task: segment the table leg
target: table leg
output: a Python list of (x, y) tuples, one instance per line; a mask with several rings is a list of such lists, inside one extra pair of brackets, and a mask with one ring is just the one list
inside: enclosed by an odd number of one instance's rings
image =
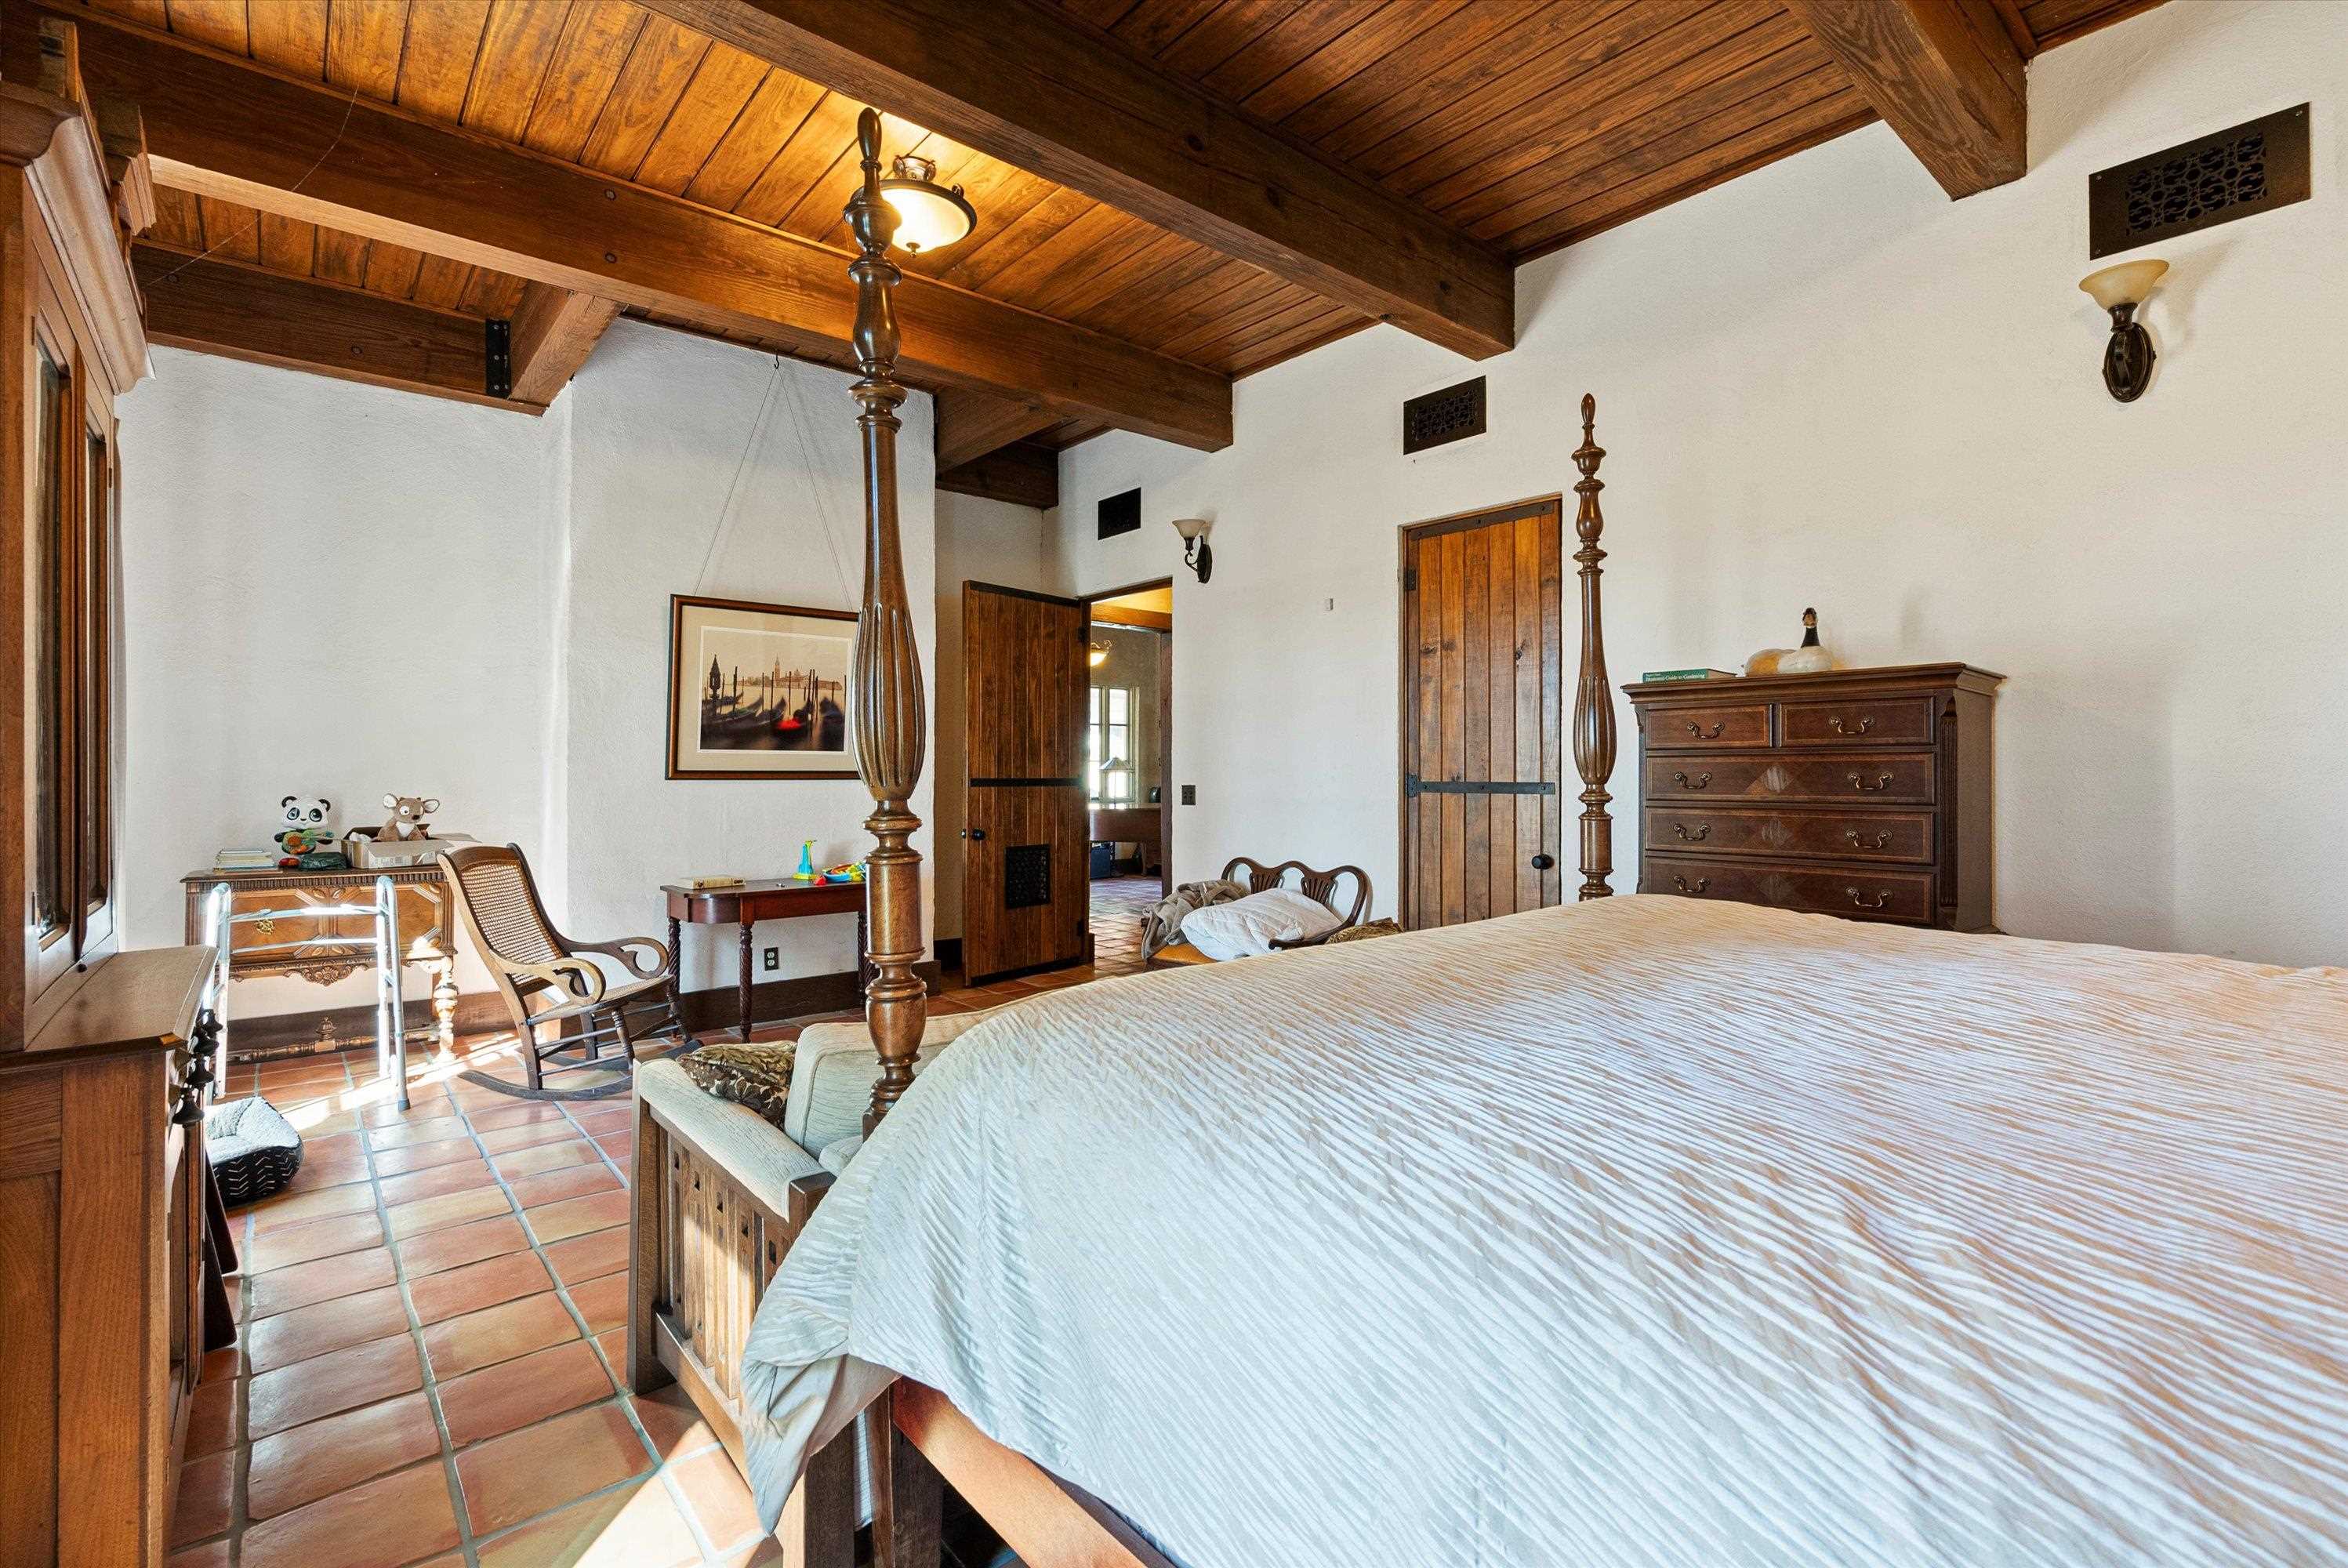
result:
[(454, 960), (451, 954), (444, 956), (432, 965), (435, 979), (432, 990), (432, 1004), (435, 1021), (436, 1045), (443, 1055), (453, 1052), (455, 1034), (454, 1023), (459, 995), (454, 977)]
[(739, 944), (739, 975), (738, 978), (739, 1011), (738, 1038), (746, 1044), (750, 1040), (753, 1020), (753, 923), (747, 920), (740, 924)]
[(671, 916), (668, 921), (669, 971), (666, 990), (675, 1033), (680, 1041), (687, 1037), (682, 1009), (681, 988), (681, 943), (682, 923), (678, 917)]

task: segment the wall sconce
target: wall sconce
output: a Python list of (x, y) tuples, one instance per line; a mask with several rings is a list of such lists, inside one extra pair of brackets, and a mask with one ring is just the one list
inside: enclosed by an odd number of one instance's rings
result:
[(2079, 286), (2111, 314), (2112, 329), (2103, 360), (2103, 379), (2113, 398), (2124, 403), (2135, 401), (2147, 387), (2156, 357), (2153, 343), (2143, 325), (2133, 318), (2136, 311), (2169, 267), (2168, 262), (2147, 258), (2102, 269), (2083, 279)]
[(1210, 526), (1210, 520), (1197, 518), (1172, 519), (1172, 525), (1185, 542), (1184, 563), (1191, 569), (1201, 585), (1209, 582), (1211, 573), (1211, 551), (1205, 536)]
[(1107, 662), (1111, 651), (1109, 645), (1099, 640), (1088, 643), (1087, 664), (1090, 668), (1099, 668)]

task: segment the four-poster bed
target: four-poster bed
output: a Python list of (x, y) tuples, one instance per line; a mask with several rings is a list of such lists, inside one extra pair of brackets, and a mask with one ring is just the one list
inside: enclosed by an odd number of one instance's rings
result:
[[(924, 1037), (911, 793), (921, 762), (921, 684), (896, 563), (892, 383), (875, 127), (868, 120), (857, 277), (876, 325), (858, 335), (871, 499), (856, 701), (875, 807), (870, 1037), (880, 1061), (860, 1152), (836, 1160), (689, 1102), (640, 1093), (630, 1380), (682, 1377), (782, 1530), (787, 1562), (847, 1568), (866, 1493), (878, 1563), (933, 1568), (947, 1480), (1033, 1568), (1203, 1568), (1365, 1563), (1913, 1565), (1993, 1561), (2285, 1563), (2348, 1554), (2348, 1231), (2335, 1199), (2348, 1155), (2348, 977), (2199, 958), (1859, 924), (1687, 898), (1609, 898), (1614, 725), (1600, 618), (1601, 517), (1594, 399), (1582, 399), (1577, 511), (1582, 641), (1571, 734), (1582, 795), (1581, 903), (1469, 925), (1093, 984), (1001, 1009), (940, 1054)], [(905, 1099), (919, 1051), (928, 1088)]]

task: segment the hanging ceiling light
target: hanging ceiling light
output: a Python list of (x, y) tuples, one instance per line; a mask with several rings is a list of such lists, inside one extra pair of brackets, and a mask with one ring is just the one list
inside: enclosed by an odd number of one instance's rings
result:
[(936, 165), (932, 159), (903, 153), (894, 158), (891, 177), (878, 183), (881, 194), (897, 214), (900, 222), (892, 243), (914, 254), (944, 248), (966, 237), (975, 226), (975, 211), (959, 186), (949, 189), (935, 183)]

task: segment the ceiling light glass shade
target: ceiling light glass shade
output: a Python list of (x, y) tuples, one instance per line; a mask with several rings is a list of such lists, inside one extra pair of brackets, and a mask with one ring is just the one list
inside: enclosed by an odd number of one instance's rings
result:
[(2131, 306), (2140, 304), (2168, 269), (2169, 263), (2159, 259), (2147, 259), (2113, 265), (2090, 274), (2078, 285), (2107, 311), (2123, 305)]
[(910, 253), (920, 253), (944, 248), (968, 236), (975, 227), (975, 211), (957, 186), (950, 190), (935, 183), (935, 165), (932, 160), (908, 154), (895, 159), (891, 177), (880, 182), (881, 195), (896, 211), (900, 222), (892, 242)]
[(1185, 542), (1196, 540), (1207, 531), (1210, 526), (1210, 520), (1199, 518), (1181, 518), (1172, 520), (1172, 525)]

